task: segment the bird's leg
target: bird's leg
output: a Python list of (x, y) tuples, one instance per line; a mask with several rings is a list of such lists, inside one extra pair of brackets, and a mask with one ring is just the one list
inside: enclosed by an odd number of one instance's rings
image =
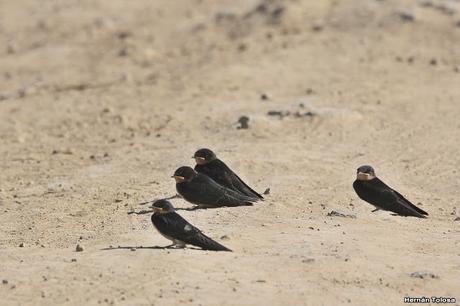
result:
[(373, 210), (370, 212), (375, 212), (380, 210), (381, 209), (377, 208)]
[(185, 248), (185, 246), (186, 246), (184, 242), (178, 240), (174, 240), (174, 242), (172, 248), (179, 249)]

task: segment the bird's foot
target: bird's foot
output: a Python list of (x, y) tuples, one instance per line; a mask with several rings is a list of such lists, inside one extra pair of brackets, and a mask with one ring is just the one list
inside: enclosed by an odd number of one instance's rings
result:
[(185, 248), (186, 245), (182, 242), (176, 242), (176, 241), (170, 245), (169, 245), (164, 248), (171, 249), (181, 249)]

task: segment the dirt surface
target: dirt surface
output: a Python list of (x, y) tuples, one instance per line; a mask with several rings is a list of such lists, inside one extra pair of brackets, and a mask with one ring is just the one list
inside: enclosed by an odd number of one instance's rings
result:
[[(460, 220), (460, 169), (460, 2), (455, 0), (435, 1), (358, 0), (330, 1), (216, 1), (124, 0), (14, 1), (0, 1), (0, 215), (0, 294), (2, 305), (180, 305), (402, 305), (404, 296), (445, 296), (460, 299)], [(170, 243), (155, 231), (148, 215), (127, 215), (130, 211), (143, 209), (139, 202), (175, 195), (172, 173), (180, 165), (193, 165), (192, 155), (199, 147), (209, 147), (256, 190), (272, 189), (264, 202), (248, 207), (178, 212), (211, 237), (232, 249), (233, 253), (213, 253), (194, 249), (172, 250), (139, 247), (165, 246)], [(396, 217), (384, 212), (371, 213), (372, 206), (358, 199), (351, 186), (358, 166), (371, 163), (380, 177), (430, 214), (428, 219)], [(248, 129), (238, 129), (241, 116), (249, 117)], [(327, 216), (334, 209), (354, 217)], [(192, 205), (175, 198), (173, 205), (184, 208)]]

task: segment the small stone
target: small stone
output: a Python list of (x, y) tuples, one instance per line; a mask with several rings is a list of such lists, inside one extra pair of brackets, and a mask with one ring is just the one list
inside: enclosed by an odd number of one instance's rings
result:
[(24, 247), (24, 243), (22, 241), (19, 245), (19, 247), (22, 247), (20, 248)]
[(248, 129), (249, 127), (249, 123), (248, 125), (249, 119), (249, 117), (243, 115), (239, 118), (238, 123), (240, 123), (240, 126), (236, 129)]
[(310, 263), (315, 261), (315, 259), (313, 258), (306, 258), (308, 259), (304, 259), (303, 258), (302, 263)]
[(399, 10), (398, 15), (402, 21), (407, 22), (411, 22), (415, 21), (415, 17), (412, 13), (405, 11), (400, 11)]
[(8, 284), (8, 280), (7, 279), (3, 279), (2, 282), (2, 284)]
[(84, 250), (82, 246), (79, 244), (77, 244), (76, 248), (76, 252), (82, 252)]
[(231, 238), (227, 235), (224, 235), (219, 238), (222, 240), (228, 240)]
[(453, 220), (456, 221), (460, 221), (460, 217), (457, 217)]
[(356, 215), (353, 213), (337, 210), (333, 210), (326, 215), (328, 216), (340, 217), (351, 218), (356, 218)]
[(9, 43), (6, 48), (7, 55), (8, 54), (15, 54), (18, 50), (18, 48), (16, 44), (14, 43)]
[(437, 63), (437, 59), (433, 58), (430, 60), (430, 65), (435, 66), (436, 66), (438, 62)]
[(267, 115), (270, 116), (277, 116), (281, 119), (283, 119), (285, 117), (289, 116), (291, 113), (288, 111), (283, 111), (285, 112), (281, 111), (271, 110), (267, 112)]
[(131, 32), (122, 30), (122, 31), (117, 32), (116, 35), (118, 39), (123, 40), (133, 35), (132, 34)]
[(77, 259), (76, 258), (72, 258), (71, 261), (72, 262), (77, 262)]
[(324, 26), (322, 22), (317, 22), (319, 21), (312, 23), (311, 29), (315, 32), (319, 32), (323, 30), (324, 28)]
[(261, 100), (269, 100), (270, 98), (268, 94), (264, 93), (262, 93), (260, 97)]
[(414, 272), (410, 273), (410, 277), (423, 279), (427, 278), (431, 278), (433, 279), (438, 278), (440, 277), (434, 274), (435, 273), (428, 272), (424, 272), (416, 271), (418, 272)]
[(271, 194), (270, 193), (270, 188), (266, 188), (264, 192), (262, 193), (265, 195)]
[(130, 251), (136, 251), (136, 248), (132, 247), (131, 249), (130, 247)]
[(120, 57), (124, 57), (128, 55), (128, 51), (126, 47), (121, 48), (118, 52), (118, 56)]
[(248, 49), (248, 45), (244, 43), (242, 43), (238, 45), (238, 51), (243, 52), (247, 50)]
[(258, 279), (260, 280), (256, 280), (256, 282), (261, 283), (266, 283), (266, 280)]

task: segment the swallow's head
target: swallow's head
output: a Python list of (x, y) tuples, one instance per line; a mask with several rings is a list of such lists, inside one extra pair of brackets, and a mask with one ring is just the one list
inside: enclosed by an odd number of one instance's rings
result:
[(176, 181), (176, 183), (181, 183), (185, 181), (191, 181), (197, 174), (197, 173), (193, 168), (186, 166), (182, 166), (175, 171), (173, 176), (172, 176)]
[(202, 148), (195, 152), (194, 156), (193, 157), (198, 165), (200, 165), (205, 164), (214, 160), (217, 158), (214, 152), (209, 149), (205, 148)]
[(357, 180), (364, 180), (362, 181), (370, 180), (374, 179), (376, 177), (375, 174), (373, 167), (372, 167), (368, 165), (362, 165), (364, 166), (360, 166), (357, 170)]
[(163, 214), (173, 212), (175, 210), (173, 206), (169, 201), (164, 199), (162, 199), (155, 201), (152, 205), (152, 207), (155, 213)]

